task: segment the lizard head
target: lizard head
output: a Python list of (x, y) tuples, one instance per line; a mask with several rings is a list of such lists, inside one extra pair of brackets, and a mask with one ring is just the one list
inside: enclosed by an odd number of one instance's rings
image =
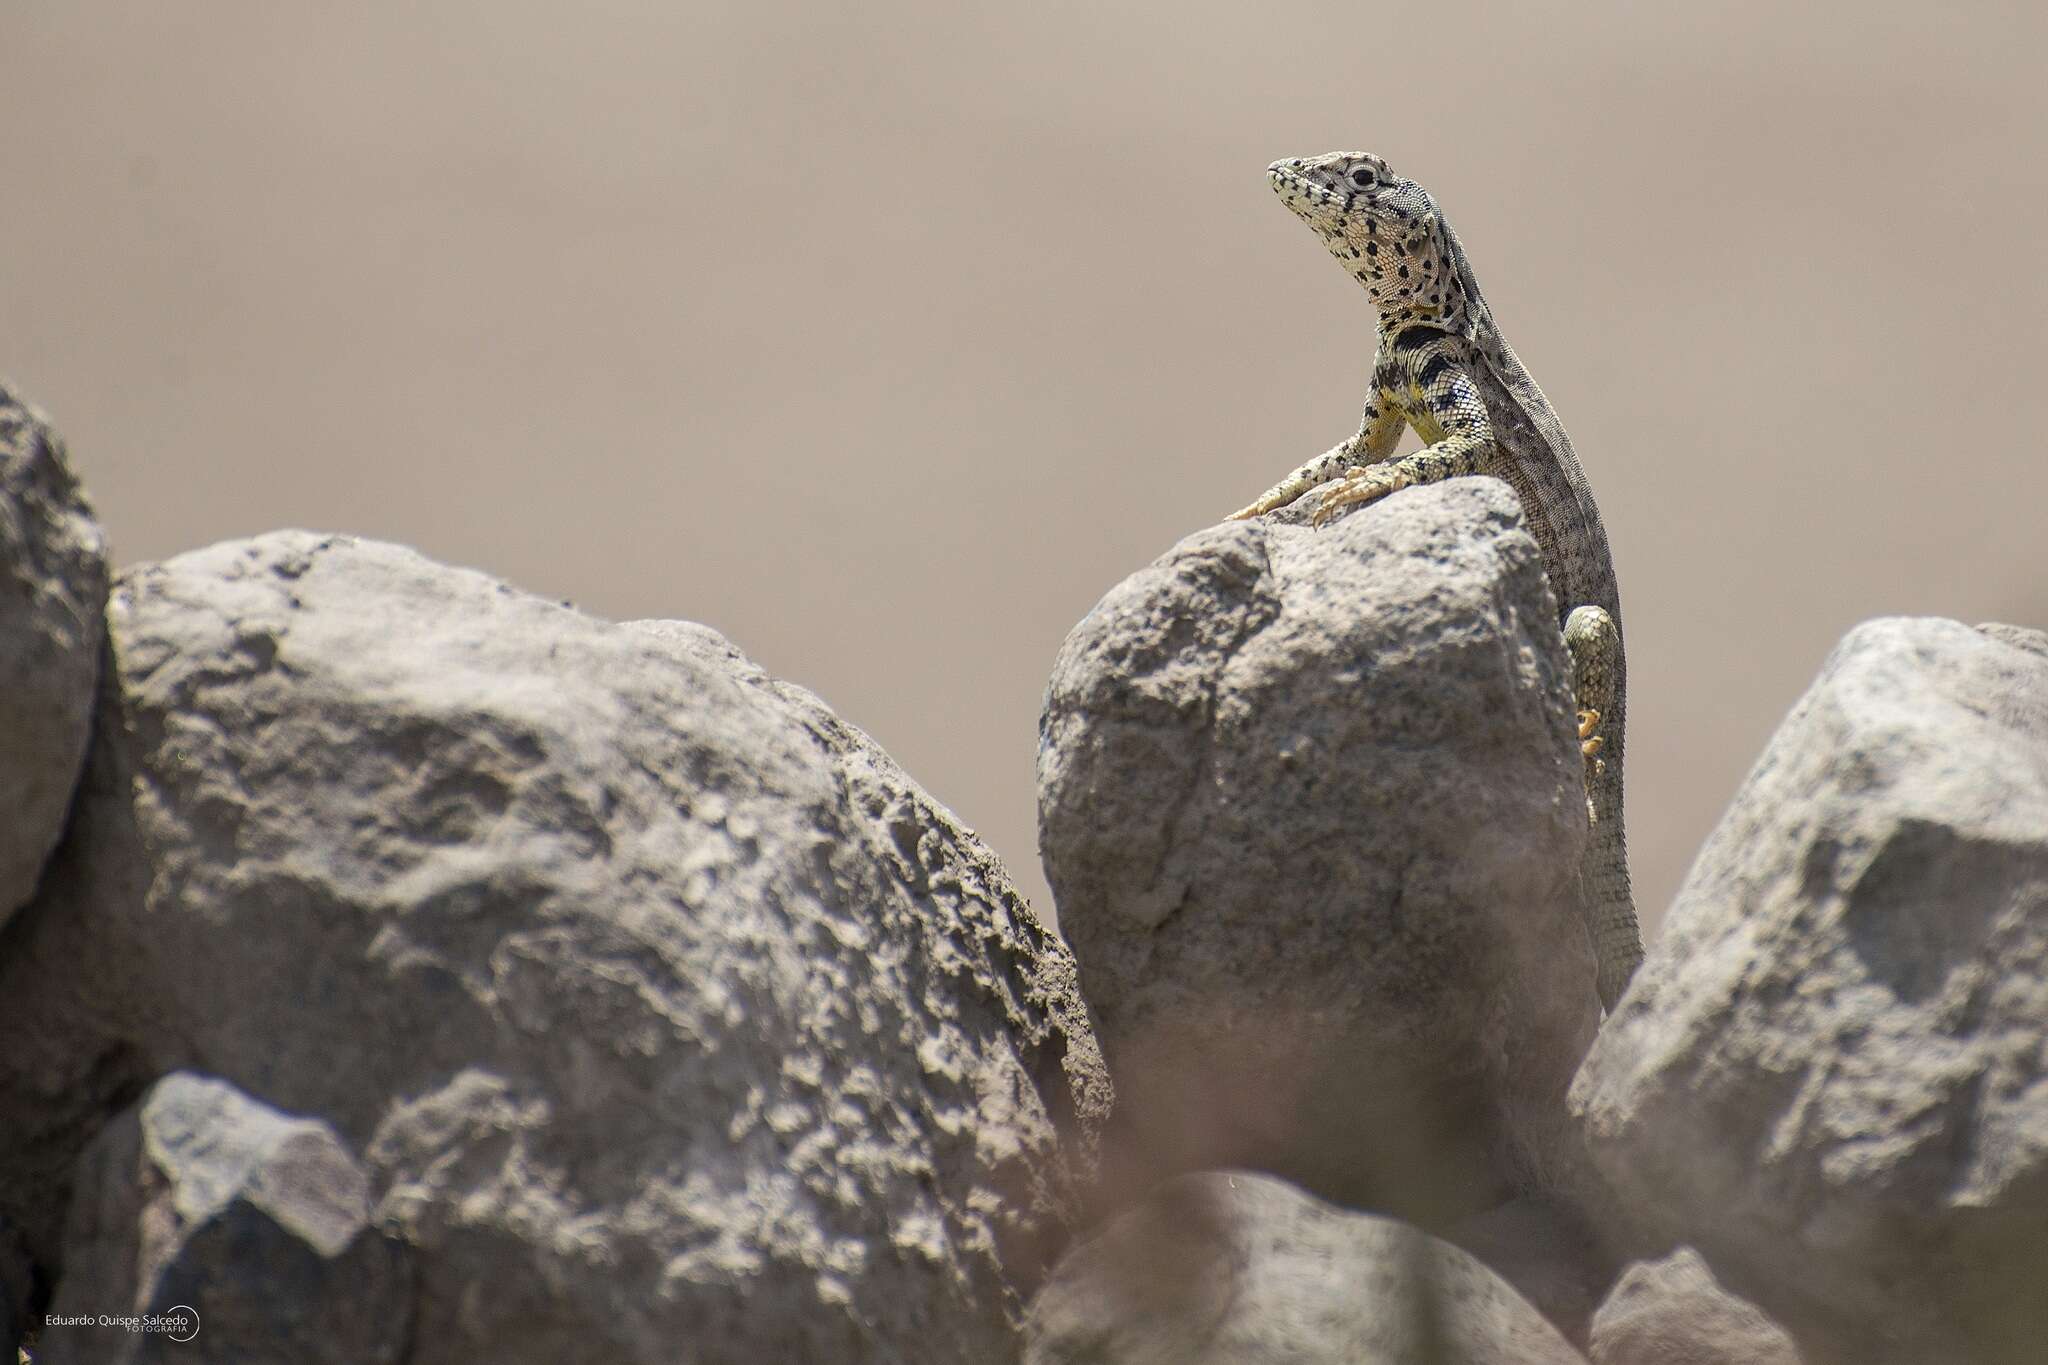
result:
[(1277, 161), (1268, 168), (1268, 179), (1287, 207), (1317, 232), (1333, 255), (1365, 287), (1383, 318), (1439, 318), (1454, 324), (1464, 316), (1466, 284), (1436, 202), (1420, 186), (1392, 172), (1381, 158), (1368, 153), (1333, 153), (1320, 156)]

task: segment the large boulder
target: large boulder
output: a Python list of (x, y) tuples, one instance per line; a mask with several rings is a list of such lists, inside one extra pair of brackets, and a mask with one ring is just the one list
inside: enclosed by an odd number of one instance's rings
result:
[(104, 539), (81, 487), (68, 465), (63, 443), (41, 415), (0, 384), (0, 814), (0, 924), (34, 895), (43, 866), (59, 840), (86, 751), (102, 644), (108, 577)]
[(675, 623), (608, 624), (391, 545), (291, 532), (218, 546), (124, 574), (110, 611), (115, 673), (103, 691), (98, 748), (79, 820), (0, 970), (0, 1102), (25, 1122), (0, 1132), (0, 1205), (52, 1267), (57, 1200), (80, 1141), (154, 1077), (184, 1067), (220, 1078), (267, 1106), (330, 1124), (369, 1171), (376, 1225), (411, 1247), (418, 1288), (410, 1363), (584, 1359), (715, 1362), (996, 1360), (1014, 1351), (1021, 1301), (1056, 1248), (1109, 1093), (1065, 947), (1031, 915), (990, 853), (865, 738), (804, 691), (766, 676), (708, 628)]
[(1694, 865), (1651, 958), (1593, 1048), (1573, 1091), (1597, 1162), (1628, 1207), (1661, 1235), (1697, 1245), (1733, 1290), (1759, 1304), (1794, 1334), (1809, 1362), (2039, 1361), (2048, 1327), (2048, 1081), (2048, 658), (2022, 635), (1981, 632), (1950, 621), (1887, 619), (1851, 631), (1773, 738)]
[(130, 1362), (184, 1360), (236, 1365), (267, 1361), (320, 1365), (390, 1365), (400, 1360), (411, 1330), (412, 1280), (404, 1246), (369, 1226), (370, 1192), (366, 1172), (326, 1124), (279, 1114), (219, 1081), (174, 1072), (103, 1130), (86, 1152), (75, 1183), (65, 1250), (66, 1274), (43, 1331), (38, 1365), (126, 1365)]
[(1540, 1365), (1584, 1365), (1583, 1358), (1539, 1313), (1475, 1258), (1406, 1224), (1388, 1218), (1338, 1209), (1268, 1175), (1223, 1172), (1187, 1175), (1170, 1182), (1067, 1254), (1032, 1304), (1024, 1365)]
[(1065, 640), (1045, 698), (1038, 767), (1042, 858), (1118, 1085), (1115, 1179), (1135, 1184), (1172, 1171), (1239, 1165), (1280, 1173), (1329, 1198), (1441, 1224), (1544, 1181), (1563, 1116), (1563, 1093), (1597, 1023), (1593, 954), (1578, 898), (1579, 861), (1589, 825), (1556, 604), (1512, 491), (1477, 477), (1407, 490), (1321, 531), (1278, 517), (1205, 529), (1111, 590)]

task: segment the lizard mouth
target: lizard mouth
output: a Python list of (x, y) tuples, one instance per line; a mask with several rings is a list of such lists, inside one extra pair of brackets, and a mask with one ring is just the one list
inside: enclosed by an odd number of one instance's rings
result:
[(1269, 180), (1276, 191), (1284, 196), (1298, 195), (1319, 203), (1334, 203), (1345, 197), (1304, 173), (1291, 162), (1281, 161), (1268, 166)]

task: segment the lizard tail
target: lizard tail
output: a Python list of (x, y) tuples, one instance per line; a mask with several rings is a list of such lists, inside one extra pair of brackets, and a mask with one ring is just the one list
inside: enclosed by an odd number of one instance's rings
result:
[[(1643, 957), (1640, 934), (1618, 822), (1611, 825), (1597, 821), (1582, 873), (1591, 932), (1598, 965), (1596, 985), (1604, 1010), (1612, 1014)], [(1611, 838), (1602, 832), (1610, 828), (1615, 831)], [(1596, 795), (1596, 822), (1600, 803)]]

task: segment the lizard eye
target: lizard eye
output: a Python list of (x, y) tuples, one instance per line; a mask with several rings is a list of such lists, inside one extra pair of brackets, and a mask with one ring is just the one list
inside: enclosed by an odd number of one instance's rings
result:
[(1352, 169), (1348, 175), (1349, 182), (1356, 188), (1362, 190), (1372, 188), (1376, 182), (1376, 177), (1372, 169), (1368, 167), (1360, 166)]

